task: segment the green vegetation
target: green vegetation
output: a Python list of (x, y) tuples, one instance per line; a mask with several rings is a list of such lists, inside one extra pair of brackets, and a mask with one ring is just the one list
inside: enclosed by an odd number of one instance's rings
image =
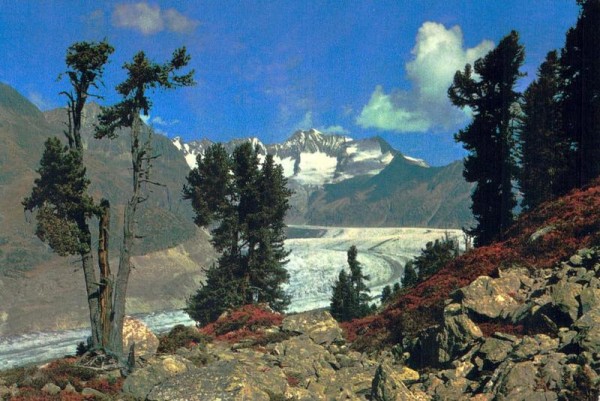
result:
[(284, 267), (289, 253), (284, 247), (285, 233), (284, 217), (289, 207), (288, 201), (292, 191), (287, 189), (282, 167), (275, 164), (271, 155), (267, 155), (261, 166), (258, 159), (258, 149), (248, 142), (238, 146), (230, 156), (221, 144), (216, 144), (207, 149), (203, 157), (198, 157), (198, 166), (189, 173), (183, 190), (185, 199), (190, 200), (196, 213), (195, 221), (199, 226), (212, 227), (212, 244), (221, 255), (217, 263), (207, 270), (206, 282), (188, 301), (186, 312), (203, 326), (213, 321), (226, 310), (246, 304), (267, 303), (275, 311), (283, 311), (291, 301), (280, 286), (288, 280), (288, 274)]
[(347, 253), (347, 259), (350, 272), (349, 276), (345, 270), (341, 270), (338, 278), (333, 287), (333, 291), (331, 299), (330, 308), (331, 315), (338, 321), (348, 321), (366, 316), (371, 312), (371, 308), (368, 303), (370, 301), (369, 290), (365, 283), (370, 278), (362, 273), (362, 267), (357, 258), (357, 250), (355, 246), (351, 246)]
[(513, 212), (516, 202), (512, 184), (517, 172), (515, 149), (517, 106), (520, 96), (514, 89), (518, 78), (522, 75), (519, 70), (524, 60), (524, 48), (519, 43), (518, 32), (512, 31), (509, 35), (502, 39), (496, 48), (491, 51), (483, 58), (476, 61), (473, 68), (468, 63), (463, 72), (457, 71), (448, 93), (453, 104), (463, 109), (468, 107), (473, 113), (472, 122), (464, 129), (460, 130), (455, 137), (469, 153), (464, 162), (464, 176), (467, 181), (477, 183), (472, 196), (472, 210), (478, 225), (468, 232), (475, 236), (476, 245), (487, 245), (500, 236), (509, 228), (513, 221)]
[(473, 68), (469, 65), (457, 72), (448, 93), (453, 105), (473, 110), (473, 122), (463, 129), (454, 136), (470, 152), (464, 163), (464, 176), (467, 181), (477, 183), (472, 196), (472, 210), (478, 225), (467, 232), (475, 236), (475, 246), (486, 245), (497, 239), (502, 239), (513, 220), (513, 210), (516, 205), (513, 183), (517, 179), (523, 198), (522, 205), (525, 210), (530, 210), (544, 202), (563, 195), (576, 188), (584, 188), (600, 175), (600, 40), (600, 3), (596, 0), (579, 0), (581, 10), (576, 25), (567, 31), (565, 45), (560, 51), (550, 51), (538, 71), (537, 77), (522, 95), (514, 90), (517, 79), (523, 75), (518, 71), (524, 60), (524, 49), (518, 42), (518, 34), (513, 31), (500, 42), (497, 47), (475, 63)]
[[(142, 185), (150, 182), (149, 166), (151, 161), (157, 157), (150, 152), (151, 131), (142, 139), (140, 113), (148, 114), (151, 103), (144, 92), (151, 88), (172, 88), (191, 85), (193, 71), (184, 75), (176, 75), (177, 71), (187, 65), (189, 58), (184, 48), (176, 50), (171, 61), (163, 65), (150, 62), (141, 51), (135, 56), (133, 63), (126, 63), (124, 67), (128, 72), (128, 79), (116, 88), (125, 100), (113, 107), (103, 109), (97, 129), (97, 137), (115, 137), (115, 129), (130, 128), (133, 175), (133, 193), (125, 209), (123, 242), (117, 278), (110, 272), (109, 260), (110, 203), (105, 198), (96, 203), (89, 193), (88, 187), (90, 183), (84, 164), (84, 148), (82, 136), (82, 122), (84, 106), (90, 97), (100, 97), (90, 91), (98, 88), (108, 59), (114, 50), (107, 42), (77, 42), (67, 49), (66, 61), (67, 69), (64, 74), (71, 84), (71, 90), (60, 92), (67, 97), (68, 128), (64, 131), (69, 146), (64, 146), (58, 138), (48, 138), (37, 172), (41, 175), (35, 182), (31, 195), (22, 201), (26, 210), (36, 211), (37, 229), (35, 234), (61, 256), (76, 255), (81, 257), (85, 281), (92, 333), (91, 340), (91, 350), (104, 350), (107, 356), (123, 362), (122, 335), (126, 290), (131, 266), (130, 259), (135, 233), (135, 218), (138, 205), (147, 198), (141, 194)], [(92, 256), (92, 238), (89, 222), (92, 217), (98, 218), (98, 267), (94, 267)]]
[[(178, 74), (180, 70), (187, 66), (191, 58), (184, 47), (174, 51), (171, 60), (163, 64), (158, 64), (149, 60), (144, 52), (138, 52), (131, 63), (126, 63), (122, 66), (127, 72), (127, 79), (115, 87), (122, 100), (113, 106), (102, 109), (95, 135), (96, 138), (116, 138), (124, 127), (129, 129), (131, 141), (132, 185), (131, 196), (126, 205), (124, 213), (123, 235), (118, 272), (115, 279), (111, 274), (107, 264), (104, 273), (107, 296), (103, 309), (104, 346), (119, 358), (123, 357), (123, 340), (122, 335), (125, 311), (126, 295), (129, 277), (132, 267), (131, 259), (134, 240), (138, 233), (136, 219), (139, 205), (149, 199), (144, 190), (147, 185), (158, 184), (151, 180), (151, 171), (152, 161), (157, 158), (152, 149), (152, 130), (143, 133), (141, 115), (148, 116), (152, 103), (148, 96), (148, 92), (155, 89), (170, 89), (194, 85), (193, 70), (185, 74)], [(100, 219), (101, 231), (99, 243), (103, 245), (109, 240), (101, 234), (108, 235), (108, 217), (106, 212)], [(98, 259), (107, 259), (108, 248)], [(102, 206), (106, 209), (110, 208), (107, 201)]]

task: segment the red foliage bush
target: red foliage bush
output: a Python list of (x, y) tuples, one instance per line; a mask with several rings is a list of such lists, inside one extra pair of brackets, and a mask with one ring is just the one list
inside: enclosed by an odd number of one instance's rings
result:
[[(347, 340), (360, 344), (359, 348), (381, 348), (381, 341), (389, 343), (397, 342), (404, 335), (441, 323), (444, 302), (454, 290), (465, 286), (481, 275), (498, 276), (498, 271), (516, 265), (533, 269), (548, 268), (569, 257), (579, 249), (600, 244), (600, 178), (593, 185), (581, 190), (576, 190), (557, 200), (546, 202), (536, 209), (521, 216), (505, 235), (506, 240), (472, 250), (454, 260), (428, 279), (409, 289), (402, 291), (388, 303), (387, 307), (378, 315), (350, 322), (343, 325)], [(496, 323), (486, 323), (482, 328), (485, 332), (502, 331), (518, 335), (523, 333), (523, 327)], [(543, 228), (548, 228), (546, 233), (533, 241), (532, 235)]]
[(218, 340), (230, 342), (237, 342), (245, 338), (252, 337), (256, 338), (261, 336), (263, 329), (273, 326), (279, 326), (283, 319), (283, 315), (268, 309), (268, 307), (261, 305), (245, 305), (240, 308), (230, 312), (220, 318), (216, 321), (200, 329), (200, 333), (214, 337)]
[(124, 379), (119, 377), (113, 379), (101, 378), (95, 379), (87, 383), (86, 387), (99, 391), (105, 394), (114, 395), (118, 394), (121, 392), (124, 380)]
[(515, 325), (504, 323), (488, 322), (486, 323), (478, 323), (478, 326), (481, 330), (484, 336), (488, 337), (492, 335), (497, 332), (513, 335), (519, 337), (524, 336), (525, 332), (523, 325)]

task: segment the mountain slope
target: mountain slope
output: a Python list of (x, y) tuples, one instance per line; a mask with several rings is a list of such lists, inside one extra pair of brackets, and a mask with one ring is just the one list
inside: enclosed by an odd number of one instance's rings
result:
[[(256, 138), (240, 139), (223, 144), (230, 153), (241, 141), (250, 141), (258, 147), (261, 154), (272, 154), (276, 162), (282, 165), (289, 186), (293, 192), (287, 223), (339, 226), (410, 226), (448, 228), (460, 228), (471, 225), (473, 220), (470, 210), (470, 193), (472, 187), (465, 182), (462, 176), (462, 163), (457, 162), (444, 167), (430, 167), (422, 160), (403, 155), (379, 137), (355, 140), (346, 136), (324, 134), (314, 129), (306, 131), (298, 131), (281, 144), (264, 145)], [(172, 141), (184, 155), (190, 166), (194, 168), (197, 155), (201, 155), (211, 142), (206, 140), (183, 143), (179, 137)]]
[[(28, 213), (24, 215), (21, 200), (31, 192), (45, 141), (50, 136), (63, 137), (65, 110), (59, 109), (43, 113), (13, 89), (0, 83), (0, 223), (2, 227), (0, 240), (0, 334), (15, 333), (38, 328), (50, 329), (84, 324), (86, 317), (82, 276), (77, 258), (60, 258), (35, 236), (35, 217)], [(183, 306), (186, 297), (196, 289), (201, 277), (200, 266), (208, 264), (215, 257), (206, 233), (196, 228), (192, 221), (192, 210), (188, 203), (181, 200), (180, 193), (188, 167), (178, 151), (165, 136), (153, 135), (153, 151), (162, 156), (154, 161), (151, 177), (162, 185), (146, 188), (151, 192), (148, 201), (141, 205), (140, 234), (145, 237), (138, 242), (134, 250), (136, 267), (132, 277), (128, 309), (129, 313)], [(128, 135), (122, 135), (116, 140), (93, 140), (93, 125), (100, 108), (90, 103), (85, 109), (83, 137), (86, 150), (84, 158), (91, 183), (91, 192), (96, 201), (105, 196), (111, 203), (111, 262), (116, 270), (119, 249), (121, 241), (123, 208), (130, 191), (131, 183)], [(186, 278), (176, 286), (171, 283), (178, 276)], [(90, 225), (93, 235), (98, 222), (92, 221)], [(94, 235), (93, 244), (98, 243)], [(150, 254), (155, 258), (143, 257)]]
[(472, 216), (469, 209), (471, 186), (462, 178), (462, 163), (456, 162), (444, 167), (425, 167), (410, 162), (401, 155), (397, 155), (391, 163), (377, 175), (370, 177), (358, 177), (335, 184), (325, 185), (323, 189), (314, 193), (309, 202), (307, 219), (309, 223), (324, 222), (320, 224), (347, 226), (357, 226), (370, 225), (377, 226), (415, 226), (419, 227), (458, 228), (469, 226), (472, 222)]

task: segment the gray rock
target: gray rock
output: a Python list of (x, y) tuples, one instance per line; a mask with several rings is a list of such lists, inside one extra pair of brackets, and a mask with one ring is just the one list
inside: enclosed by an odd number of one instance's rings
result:
[(67, 393), (76, 393), (77, 391), (75, 387), (70, 383), (68, 383), (65, 387), (63, 391)]
[(486, 338), (479, 351), (485, 364), (487, 361), (486, 365), (497, 365), (504, 361), (513, 348), (514, 344), (513, 342), (507, 341), (492, 337)]
[(573, 338), (573, 342), (579, 345), (583, 350), (595, 353), (600, 353), (600, 308), (594, 308), (583, 315), (580, 319), (576, 321), (572, 327), (579, 333)]
[(439, 347), (439, 363), (445, 363), (450, 362), (464, 353), (475, 341), (483, 336), (479, 327), (464, 314), (460, 310), (460, 305), (456, 304), (449, 304), (444, 311), (444, 325), (442, 330), (438, 337)]
[(52, 395), (57, 395), (59, 392), (60, 394), (61, 389), (59, 386), (53, 383), (47, 383), (42, 387), (41, 391), (47, 394)]
[(210, 400), (237, 401), (247, 400), (266, 401), (270, 400), (269, 392), (273, 394), (284, 394), (286, 387), (286, 379), (282, 370), (278, 367), (258, 366), (245, 361), (239, 361), (233, 360), (220, 360), (198, 370), (173, 377), (155, 387), (147, 397), (148, 401), (173, 401), (177, 400), (198, 401)]
[(530, 237), (529, 240), (530, 243), (533, 243), (544, 237), (546, 235), (554, 231), (556, 226), (550, 225), (542, 228), (533, 233)]
[(403, 382), (397, 378), (393, 369), (388, 364), (381, 364), (377, 369), (371, 385), (371, 400), (376, 401), (425, 401), (427, 398), (421, 395), (415, 394), (409, 390)]
[(170, 378), (196, 369), (192, 362), (178, 355), (169, 355), (152, 358), (146, 367), (140, 369), (136, 369), (132, 374), (127, 377), (123, 384), (123, 392), (130, 394), (139, 399), (145, 399), (154, 387)]
[(492, 319), (501, 318), (505, 318), (519, 307), (520, 303), (513, 298), (518, 292), (521, 286), (521, 281), (517, 274), (507, 274), (500, 278), (496, 279), (485, 276), (479, 277), (468, 286), (459, 290), (462, 294), (462, 305), (475, 314)]
[(582, 285), (564, 281), (559, 281), (558, 283), (550, 287), (550, 293), (553, 305), (559, 309), (563, 313), (569, 316), (573, 323), (579, 316), (579, 303), (578, 299), (583, 289)]
[(580, 296), (581, 311), (583, 315), (594, 308), (600, 308), (600, 289), (596, 288), (586, 287), (581, 291)]
[(104, 400), (109, 401), (111, 398), (107, 395), (97, 390), (89, 388), (84, 388), (81, 393), (81, 395), (86, 396), (93, 396), (95, 400), (99, 400), (102, 401)]
[(333, 343), (344, 343), (343, 333), (337, 322), (328, 311), (312, 311), (289, 316), (285, 318), (282, 323), (282, 331), (308, 335), (316, 344), (329, 345)]

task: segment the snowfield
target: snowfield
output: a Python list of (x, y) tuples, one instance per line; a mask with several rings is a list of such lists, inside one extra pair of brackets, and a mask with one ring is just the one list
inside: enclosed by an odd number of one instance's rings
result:
[[(376, 303), (385, 285), (401, 282), (405, 263), (417, 255), (427, 242), (443, 238), (446, 233), (462, 242), (462, 230), (453, 230), (418, 228), (354, 228), (303, 226), (290, 226), (292, 234), (286, 242), (287, 249), (291, 251), (286, 267), (290, 275), (290, 281), (285, 290), (292, 296), (291, 304), (287, 311), (296, 312), (329, 306), (332, 286), (342, 268), (347, 269), (346, 252), (350, 246), (355, 245), (358, 251), (358, 261), (363, 265), (363, 273), (370, 276), (369, 287)], [(292, 238), (295, 232), (304, 232), (303, 238)]]

